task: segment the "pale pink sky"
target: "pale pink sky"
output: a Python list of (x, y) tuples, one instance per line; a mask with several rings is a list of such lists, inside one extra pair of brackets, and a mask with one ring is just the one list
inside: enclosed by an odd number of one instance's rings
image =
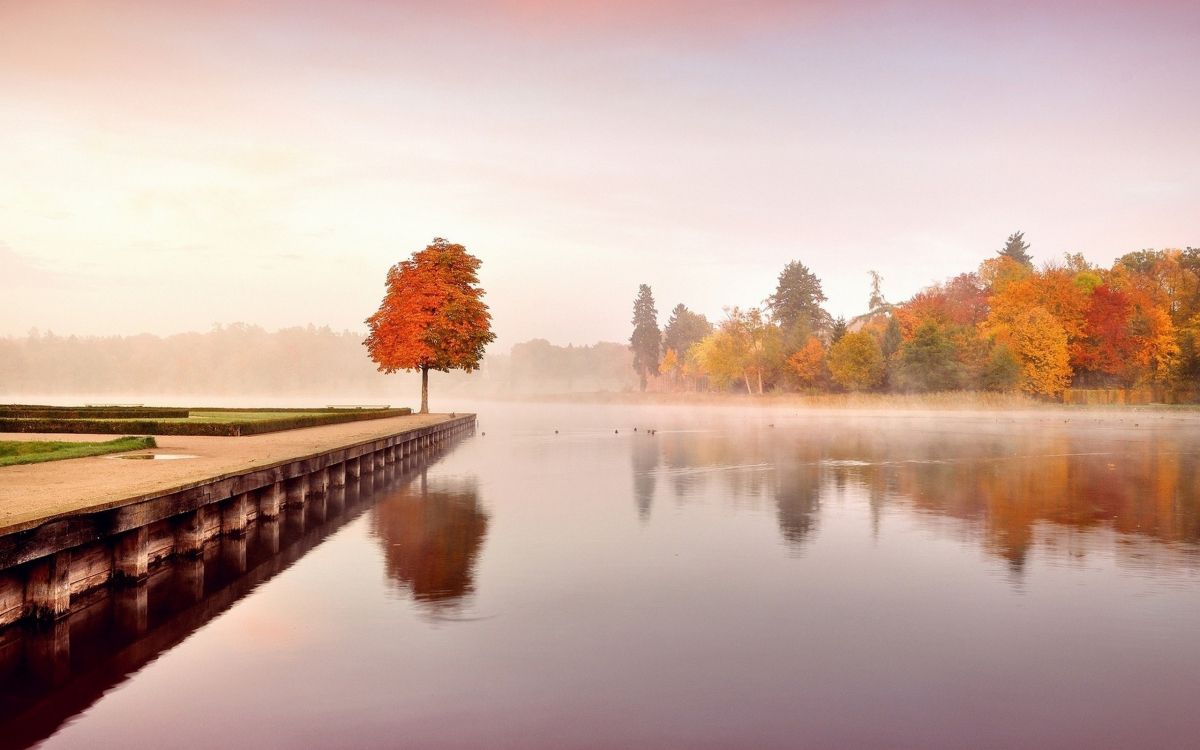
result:
[(976, 265), (1022, 228), (1040, 260), (1079, 250), (1103, 264), (1129, 250), (1200, 243), (1200, 3), (826, 2), (420, 2), (177, 2), (3, 0), (0, 17), (0, 335), (22, 334), (33, 326), (59, 333), (171, 333), (240, 320), (275, 327), (312, 323), (357, 329), (379, 300), (385, 268), (438, 235), (463, 243), (484, 260), (483, 275), (502, 348), (531, 336), (576, 343), (627, 338), (632, 298), (640, 282), (652, 284), (662, 313), (680, 301), (715, 318), (726, 304), (759, 304), (785, 262), (799, 258), (822, 276), (834, 314), (860, 313), (867, 299), (867, 270), (879, 269), (892, 300)]

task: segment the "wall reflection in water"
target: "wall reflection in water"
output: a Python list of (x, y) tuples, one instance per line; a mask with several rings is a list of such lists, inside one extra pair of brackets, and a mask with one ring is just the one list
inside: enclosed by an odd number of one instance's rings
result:
[[(224, 537), (208, 542), (202, 556), (173, 558), (153, 570), (151, 577), (140, 585), (102, 589), (85, 596), (69, 617), (49, 626), (20, 625), (0, 630), (0, 747), (30, 747), (56, 732), (67, 720), (95, 703), (99, 698), (287, 568), (342, 527), (362, 516), (373, 504), (421, 476), (436, 454), (412, 458), (350, 482), (346, 488), (330, 489), (324, 497), (312, 497), (303, 507), (287, 506), (278, 519), (255, 521), (243, 537)], [(384, 532), (400, 543), (388, 556), (388, 573), (408, 583), (419, 600), (459, 599), (471, 590), (470, 571), (487, 524), (470, 485), (429, 492), (430, 508), (422, 511), (419, 496), (390, 506), (381, 516)], [(402, 529), (409, 522), (417, 528)]]

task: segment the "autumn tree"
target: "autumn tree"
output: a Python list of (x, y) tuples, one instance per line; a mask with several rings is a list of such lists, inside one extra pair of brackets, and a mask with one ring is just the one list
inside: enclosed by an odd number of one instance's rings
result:
[(997, 253), (1002, 257), (1008, 258), (1029, 268), (1033, 268), (1033, 261), (1031, 256), (1028, 251), (1030, 246), (1024, 239), (1023, 232), (1019, 231), (1009, 236), (1004, 247)]
[(632, 324), (634, 328), (630, 341), (630, 347), (634, 355), (633, 366), (639, 377), (641, 392), (646, 390), (648, 376), (658, 373), (662, 336), (657, 321), (657, 312), (651, 289), (647, 284), (641, 284), (634, 305)]
[[(1051, 316), (1066, 334), (1069, 359), (1072, 368), (1080, 367), (1081, 346), (1086, 334), (1086, 319), (1091, 302), (1091, 294), (1087, 284), (1078, 283), (1080, 274), (1063, 267), (1050, 267), (1040, 273), (1030, 272), (1016, 278), (1011, 278), (999, 288), (994, 287), (989, 303), (988, 316), (981, 327), (985, 335), (1005, 341), (1005, 333), (1017, 318), (1035, 308), (1041, 308)], [(1012, 265), (1011, 261), (1003, 261)]]
[(740, 339), (730, 331), (722, 327), (695, 344), (689, 351), (688, 358), (713, 386), (720, 388), (727, 388), (739, 380), (743, 380), (748, 394), (753, 392), (748, 378), (743, 367), (745, 359), (745, 353)]
[(491, 319), (477, 275), (481, 262), (461, 245), (436, 237), (430, 245), (390, 268), (387, 274), (385, 295), (378, 311), (366, 320), (369, 332), (364, 344), (381, 373), (418, 370), (422, 377), (420, 413), (428, 413), (428, 374), (430, 370), (446, 372), (456, 368), (469, 372), (478, 369), (486, 347), (495, 337), (491, 330)]
[(774, 325), (757, 309), (744, 310), (734, 307), (726, 311), (727, 316), (714, 333), (696, 344), (696, 358), (705, 373), (714, 384), (724, 387), (739, 379), (744, 382), (748, 394), (763, 394), (766, 379), (782, 362), (781, 334), (778, 327)]
[(661, 359), (659, 366), (659, 373), (666, 377), (672, 388), (676, 383), (683, 364), (675, 349), (667, 347)]
[(744, 311), (734, 308), (726, 324), (741, 341), (745, 357), (743, 367), (747, 375), (747, 382), (752, 376), (756, 384), (758, 396), (764, 394), (764, 380), (780, 366), (782, 358), (782, 337), (780, 329), (756, 308)]
[(1178, 349), (1175, 376), (1179, 382), (1187, 384), (1195, 384), (1200, 383), (1200, 313), (1177, 329), (1178, 333), (1177, 345)]
[(1052, 314), (1040, 307), (1035, 307), (1018, 315), (1006, 331), (1004, 343), (1011, 347), (1021, 366), (1021, 388), (1029, 394), (1052, 397), (1060, 395), (1070, 382), (1072, 371), (1069, 362), (1066, 332)]
[(1130, 384), (1150, 382), (1163, 383), (1180, 374), (1181, 355), (1188, 325), (1189, 299), (1200, 293), (1195, 272), (1187, 267), (1187, 257), (1178, 250), (1143, 251), (1121, 257), (1106, 277), (1106, 285), (1124, 295), (1129, 304), (1128, 328), (1125, 332), (1133, 343), (1126, 372), (1126, 382)]
[(819, 339), (811, 336), (804, 346), (794, 353), (787, 359), (787, 363), (792, 369), (798, 381), (802, 386), (811, 388), (819, 385), (824, 381), (825, 369), (825, 351)]
[(693, 345), (711, 333), (713, 328), (711, 324), (704, 315), (695, 313), (681, 303), (673, 308), (663, 331), (663, 349), (672, 349), (679, 355), (686, 353)]
[(869, 333), (861, 331), (845, 334), (830, 348), (827, 358), (827, 364), (832, 378), (841, 386), (853, 391), (867, 390), (878, 386), (882, 381), (884, 373), (884, 361), (879, 342)]
[(1119, 381), (1126, 381), (1136, 347), (1130, 328), (1131, 302), (1125, 293), (1102, 284), (1094, 289), (1091, 296), (1091, 304), (1086, 312), (1084, 335), (1076, 349), (1075, 363), (1078, 367), (1095, 374), (1108, 376)]
[(692, 345), (682, 357), (679, 371), (682, 378), (691, 386), (699, 390), (708, 386), (708, 373), (705, 367), (704, 356), (705, 343), (712, 338), (711, 334)]
[(1028, 277), (1034, 273), (1033, 268), (1001, 254), (981, 262), (978, 272), (978, 278), (988, 294), (993, 295), (1002, 291), (1008, 284)]

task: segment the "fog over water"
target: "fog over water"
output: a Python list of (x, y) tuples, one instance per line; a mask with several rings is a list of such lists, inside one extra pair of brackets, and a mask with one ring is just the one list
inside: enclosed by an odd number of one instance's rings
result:
[[(174, 584), (150, 591), (151, 624), (145, 636), (110, 658), (126, 660), (118, 671), (73, 623), (70, 678), (56, 686), (29, 680), (30, 658), (7, 657), (4, 687), (43, 685), (38, 720), (49, 747), (102, 747), (132, 735), (149, 744), (203, 748), (227, 736), (229, 725), (213, 717), (238, 716), (238, 742), (260, 746), (394, 746), (399, 736), (416, 747), (1014, 747), (1190, 747), (1200, 722), (1192, 706), (1200, 681), (1200, 647), (1193, 636), (1200, 605), (1200, 435), (1194, 421), (1169, 411), (918, 414), (577, 404), (509, 404), (447, 401), (446, 407), (479, 412), (478, 431), (426, 465), (410, 465), (346, 494), (347, 520), (314, 525), (295, 562), (264, 576), (250, 536), (249, 587), (166, 638)], [(212, 560), (204, 602), (222, 594), (219, 558)], [(116, 618), (90, 636), (117, 643)], [(29, 716), (0, 714), (0, 729)]]

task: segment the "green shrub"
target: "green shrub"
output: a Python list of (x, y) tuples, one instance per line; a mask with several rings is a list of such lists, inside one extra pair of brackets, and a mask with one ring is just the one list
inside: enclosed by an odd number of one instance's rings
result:
[(896, 384), (901, 390), (921, 392), (958, 390), (962, 386), (963, 368), (960, 363), (956, 346), (943, 329), (931, 320), (919, 326), (910, 340), (902, 344), (897, 353), (896, 368)]

